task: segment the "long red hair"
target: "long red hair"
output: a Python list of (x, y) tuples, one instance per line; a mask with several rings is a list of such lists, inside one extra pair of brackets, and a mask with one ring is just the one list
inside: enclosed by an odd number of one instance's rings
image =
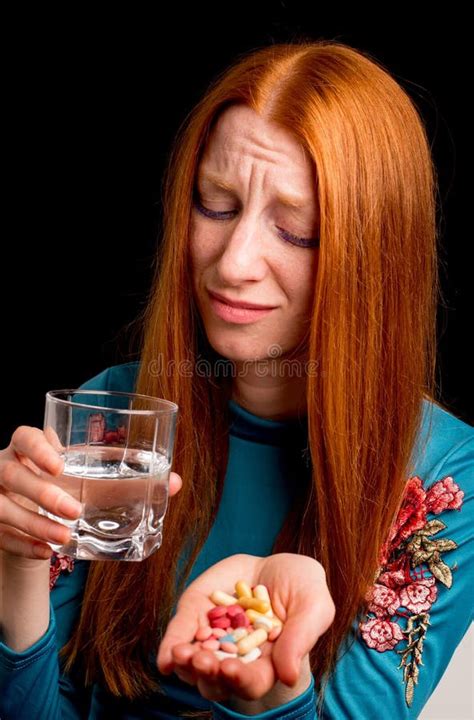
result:
[[(157, 689), (148, 663), (183, 583), (209, 531), (217, 509), (227, 462), (227, 423), (228, 379), (178, 371), (202, 358), (215, 361), (193, 300), (188, 247), (192, 195), (198, 164), (211, 128), (226, 107), (240, 102), (294, 135), (315, 163), (320, 219), (320, 249), (309, 338), (309, 359), (317, 362), (319, 372), (307, 376), (307, 404), (312, 483), (301, 491), (298, 508), (291, 512), (274, 548), (294, 552), (311, 555), (323, 565), (336, 610), (335, 621), (317, 643), (311, 659), (316, 682), (329, 679), (340, 653), (352, 636), (351, 624), (364, 607), (365, 595), (378, 569), (379, 552), (400, 506), (420, 422), (423, 397), (434, 398), (436, 389), (436, 311), (438, 298), (436, 206), (437, 184), (425, 126), (412, 99), (383, 66), (369, 55), (336, 41), (300, 41), (260, 48), (242, 56), (214, 82), (180, 127), (169, 158), (163, 192), (163, 234), (149, 303), (139, 321), (143, 331), (137, 392), (167, 398), (180, 405), (173, 469), (183, 477), (183, 489), (169, 505), (162, 548), (143, 563), (94, 562), (90, 567), (79, 622), (70, 641), (62, 650), (69, 671), (75, 662), (82, 663), (86, 683), (98, 679), (114, 694), (134, 698)], [(187, 564), (178, 577), (177, 559), (186, 551)]]

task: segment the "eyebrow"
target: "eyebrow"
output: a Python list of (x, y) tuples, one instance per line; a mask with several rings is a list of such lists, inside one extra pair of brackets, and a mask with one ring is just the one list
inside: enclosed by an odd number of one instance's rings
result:
[[(277, 201), (281, 204), (291, 208), (300, 209), (307, 208), (311, 201), (307, 201), (296, 195), (290, 195), (279, 192), (276, 195)], [(210, 172), (206, 172), (199, 176), (200, 180), (205, 181), (229, 193), (235, 194), (235, 190), (232, 185), (218, 176)]]

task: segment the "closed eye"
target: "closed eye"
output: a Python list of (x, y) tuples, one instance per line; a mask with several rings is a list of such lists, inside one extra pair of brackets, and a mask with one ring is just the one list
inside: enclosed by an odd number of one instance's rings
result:
[[(301, 247), (308, 248), (313, 248), (319, 246), (320, 238), (312, 238), (308, 239), (297, 236), (277, 226), (276, 225), (280, 237), (287, 243)], [(238, 211), (237, 210), (227, 211), (213, 211), (203, 206), (199, 199), (195, 197), (193, 203), (198, 212), (208, 219), (219, 221), (224, 221), (232, 219)]]

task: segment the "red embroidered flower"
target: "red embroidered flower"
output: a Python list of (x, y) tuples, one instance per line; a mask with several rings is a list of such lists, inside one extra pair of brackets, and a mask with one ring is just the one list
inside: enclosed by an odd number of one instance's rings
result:
[[(411, 707), (425, 640), (430, 622), (429, 612), (438, 595), (437, 580), (450, 589), (452, 582), (452, 568), (445, 564), (441, 555), (458, 547), (455, 542), (446, 538), (436, 539), (436, 534), (447, 527), (441, 520), (427, 520), (427, 513), (439, 514), (445, 510), (461, 509), (464, 494), (450, 476), (438, 481), (425, 491), (420, 478), (415, 476), (408, 481), (400, 511), (380, 552), (380, 565), (372, 586), (366, 595), (367, 612), (377, 616), (359, 624), (363, 639), (368, 646), (380, 652), (391, 650), (404, 638), (407, 642), (406, 648), (395, 651), (403, 656), (399, 668), (404, 667), (405, 698), (407, 706)], [(392, 617), (407, 619), (406, 629), (402, 630)], [(425, 562), (432, 575), (427, 577), (423, 566)]]
[(369, 647), (380, 652), (393, 649), (404, 637), (403, 633), (398, 624), (387, 620), (372, 619), (360, 626), (363, 638)]
[(50, 561), (50, 572), (49, 589), (52, 590), (61, 572), (65, 570), (71, 573), (74, 568), (74, 559), (61, 553), (53, 552)]
[(105, 417), (103, 413), (99, 412), (100, 413), (90, 413), (88, 420), (88, 438), (89, 442), (102, 442), (106, 431), (106, 422)]
[(439, 514), (447, 509), (455, 509), (460, 510), (464, 496), (464, 492), (460, 490), (458, 485), (454, 482), (452, 477), (448, 476), (434, 484), (428, 491), (426, 497), (426, 501), (427, 511), (434, 514)]
[(415, 581), (407, 585), (400, 590), (400, 598), (402, 606), (414, 613), (419, 613), (429, 611), (433, 603), (437, 597), (437, 589), (435, 585), (435, 577), (431, 576)]
[(426, 524), (426, 493), (422, 485), (422, 481), (419, 477), (415, 476), (407, 481), (403, 502), (388, 539), (384, 544), (381, 551), (380, 565), (385, 565), (393, 551), (398, 547), (401, 542), (409, 537), (417, 530), (421, 529)]
[[(404, 570), (400, 569), (394, 569), (380, 574), (377, 580), (379, 584), (380, 583), (391, 589), (398, 590), (402, 586), (406, 584), (407, 580)], [(403, 559), (401, 557), (401, 562)]]
[(399, 594), (388, 587), (377, 583), (371, 590), (367, 598), (369, 602), (368, 611), (375, 613), (377, 617), (392, 616), (401, 604)]

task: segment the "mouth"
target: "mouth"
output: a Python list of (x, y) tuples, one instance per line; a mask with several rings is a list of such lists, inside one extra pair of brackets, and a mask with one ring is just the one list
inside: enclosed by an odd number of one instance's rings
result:
[(241, 305), (247, 305), (247, 303), (243, 303), (238, 306), (220, 299), (222, 297), (208, 291), (210, 299), (210, 304), (214, 314), (226, 322), (231, 323), (242, 324), (255, 322), (268, 315), (277, 308), (271, 307), (260, 306), (246, 307)]
[(232, 307), (245, 309), (260, 310), (267, 310), (274, 309), (274, 306), (263, 305), (250, 302), (234, 300), (215, 292), (208, 290), (211, 297), (216, 299), (223, 303)]

